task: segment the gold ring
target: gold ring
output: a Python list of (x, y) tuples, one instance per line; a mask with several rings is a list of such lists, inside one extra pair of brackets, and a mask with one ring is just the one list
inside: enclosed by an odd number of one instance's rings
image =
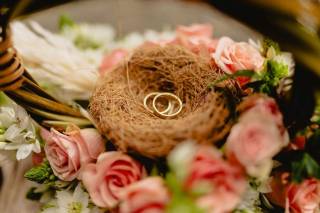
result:
[[(149, 108), (147, 102), (150, 97), (155, 96), (161, 93), (157, 92), (152, 92), (154, 93), (149, 93), (146, 97), (145, 95), (144, 102), (144, 108), (148, 110), (149, 112), (154, 113), (154, 111)], [(159, 112), (159, 110), (157, 108), (155, 109), (156, 111), (160, 113), (164, 113), (164, 114), (170, 111), (172, 111), (173, 106), (170, 100), (168, 100), (168, 104), (167, 108), (162, 111)]]
[[(154, 110), (155, 114), (161, 117), (166, 117), (171, 118), (177, 115), (181, 112), (183, 106), (182, 102), (179, 97), (171, 93), (163, 92), (165, 93), (158, 93), (154, 98), (152, 104), (152, 106)], [(170, 98), (172, 101), (172, 99), (176, 101), (174, 102), (177, 102), (179, 106), (178, 110), (176, 112), (172, 112), (173, 107), (172, 109), (171, 107), (170, 114), (167, 114), (159, 111), (156, 106), (156, 102), (159, 97), (162, 97), (160, 96), (165, 96)], [(169, 102), (170, 104), (170, 101)]]

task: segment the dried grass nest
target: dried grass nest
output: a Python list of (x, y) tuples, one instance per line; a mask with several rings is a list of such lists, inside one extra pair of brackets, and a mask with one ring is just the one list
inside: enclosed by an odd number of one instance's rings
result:
[[(199, 143), (214, 143), (224, 138), (230, 129), (231, 123), (231, 116), (229, 100), (225, 92), (212, 89), (208, 89), (208, 85), (222, 75), (217, 68), (209, 63), (204, 57), (199, 56), (180, 46), (167, 45), (163, 47), (157, 46), (142, 47), (135, 50), (131, 57), (116, 68), (105, 75), (98, 84), (90, 101), (89, 109), (98, 129), (120, 149), (125, 152), (133, 151), (145, 156), (154, 158), (166, 156), (177, 144), (186, 140), (193, 140)], [(143, 105), (143, 98), (151, 92), (171, 92), (178, 96), (183, 102), (183, 110), (175, 119), (163, 119), (147, 111)], [(221, 86), (229, 91), (237, 89), (230, 81)]]

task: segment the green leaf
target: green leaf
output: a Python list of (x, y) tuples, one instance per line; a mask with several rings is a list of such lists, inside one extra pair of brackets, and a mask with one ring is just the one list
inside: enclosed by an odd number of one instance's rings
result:
[(10, 101), (8, 97), (2, 92), (0, 92), (0, 106), (7, 105)]
[(68, 15), (61, 15), (59, 19), (58, 26), (59, 26), (59, 30), (62, 31), (66, 29), (67, 28), (73, 27), (77, 25), (76, 24)]
[(303, 181), (303, 179), (314, 177), (315, 178), (320, 179), (320, 167), (318, 163), (312, 158), (312, 156), (307, 153), (303, 153), (302, 157), (296, 161), (292, 162), (292, 181), (295, 182), (299, 183)]
[(78, 48), (83, 50), (88, 49), (97, 49), (102, 46), (101, 45), (100, 43), (94, 40), (93, 39), (81, 34), (79, 34), (79, 36), (78, 34), (74, 40), (74, 43)]
[(167, 205), (166, 210), (167, 213), (205, 213), (204, 209), (199, 208), (194, 201), (192, 196), (183, 190), (182, 183), (178, 181), (174, 174), (169, 172), (166, 177), (166, 181), (167, 185), (170, 190), (171, 194), (171, 199), (169, 204)]
[(227, 74), (227, 73), (223, 75), (219, 78), (217, 79), (213, 82), (208, 85), (209, 88), (213, 88), (214, 87), (218, 84), (226, 80), (235, 79), (238, 77), (250, 77), (250, 78), (255, 76), (257, 74), (254, 71), (250, 70), (240, 70), (232, 74)]
[(49, 164), (47, 160), (40, 165), (32, 168), (25, 173), (24, 177), (31, 181), (36, 182), (40, 184), (53, 182), (58, 179), (57, 178), (53, 173), (52, 169)]
[(27, 199), (36, 201), (40, 200), (41, 197), (43, 193), (39, 192), (35, 192), (36, 188), (37, 187), (33, 187), (29, 189), (26, 195), (26, 197)]
[(268, 59), (270, 60), (267, 60), (266, 65), (264, 70), (259, 77), (258, 76), (259, 81), (264, 82), (259, 86), (258, 91), (264, 93), (265, 93), (271, 96), (273, 92), (279, 84), (282, 79), (288, 76), (289, 70), (288, 65), (285, 64), (272, 59)]

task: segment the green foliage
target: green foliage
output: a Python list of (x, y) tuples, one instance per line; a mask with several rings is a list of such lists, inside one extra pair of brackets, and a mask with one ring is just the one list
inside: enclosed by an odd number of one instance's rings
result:
[(26, 198), (30, 200), (34, 200), (36, 201), (40, 200), (41, 197), (43, 193), (34, 191), (36, 190), (36, 187), (33, 187), (29, 189), (26, 195)]
[(314, 177), (318, 179), (320, 179), (320, 167), (318, 163), (312, 158), (312, 156), (307, 153), (303, 153), (301, 157), (297, 160), (293, 162), (292, 161), (291, 167), (292, 165), (292, 181), (295, 182), (299, 183), (303, 181), (303, 180), (307, 178)]
[(279, 62), (271, 59), (267, 61), (265, 69), (259, 77), (259, 79), (262, 83), (259, 89), (259, 91), (264, 93), (271, 94), (271, 93), (273, 89), (274, 88), (279, 85), (280, 81), (289, 74), (289, 70), (288, 65)]
[(62, 31), (66, 29), (67, 28), (73, 27), (77, 25), (76, 24), (68, 15), (61, 15), (58, 22), (59, 30)]
[(24, 177), (31, 181), (41, 184), (45, 183), (46, 184), (54, 182), (57, 178), (53, 173), (52, 169), (49, 164), (47, 160), (40, 165), (32, 168), (25, 173)]
[(2, 92), (0, 92), (0, 106), (7, 105), (10, 101), (8, 97)]
[(73, 39), (73, 42), (78, 48), (83, 50), (90, 49), (97, 49), (102, 46), (101, 45), (101, 44), (89, 36), (83, 33), (81, 29), (81, 25), (79, 25), (75, 22), (68, 16), (66, 15), (62, 15), (59, 19), (59, 29), (61, 33), (64, 33), (66, 31), (72, 31), (72, 33), (76, 35), (75, 36)]
[(84, 49), (82, 50), (89, 49), (98, 49), (101, 45), (101, 44), (86, 36), (81, 34), (79, 34), (79, 36), (78, 34), (74, 40), (74, 44), (80, 49)]
[(173, 173), (168, 173), (166, 177), (166, 182), (172, 194), (171, 200), (169, 204), (166, 209), (166, 213), (202, 213), (206, 212), (204, 210), (199, 208), (195, 203), (192, 196), (184, 191), (182, 185), (182, 183), (178, 181), (178, 180)]

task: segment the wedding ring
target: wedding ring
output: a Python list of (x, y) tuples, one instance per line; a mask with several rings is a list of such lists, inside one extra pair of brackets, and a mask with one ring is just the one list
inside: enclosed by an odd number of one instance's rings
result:
[(156, 111), (160, 113), (165, 113), (163, 114), (170, 112), (168, 111), (172, 111), (173, 106), (170, 100), (167, 99), (168, 103), (167, 108), (162, 111), (160, 111), (156, 108), (157, 109), (152, 110), (149, 108), (147, 102), (148, 104), (148, 99), (152, 97), (153, 96), (155, 96), (161, 93), (157, 92), (152, 92), (154, 93), (149, 93), (146, 97), (145, 95), (144, 102), (144, 108), (149, 111), (149, 112), (154, 113), (154, 111)]
[[(152, 104), (153, 109), (155, 114), (161, 117), (170, 118), (174, 117), (180, 113), (182, 109), (183, 104), (179, 97), (173, 94), (173, 93), (164, 92), (162, 93), (158, 93), (154, 98)], [(169, 103), (171, 103), (170, 99), (171, 100), (172, 100), (177, 103), (178, 103), (178, 110), (177, 110), (174, 112), (172, 111), (174, 107), (174, 104), (173, 107), (171, 110), (169, 108), (169, 113), (165, 113), (161, 112), (157, 109), (156, 104), (158, 98), (162, 97), (163, 96), (168, 97), (169, 99)]]

